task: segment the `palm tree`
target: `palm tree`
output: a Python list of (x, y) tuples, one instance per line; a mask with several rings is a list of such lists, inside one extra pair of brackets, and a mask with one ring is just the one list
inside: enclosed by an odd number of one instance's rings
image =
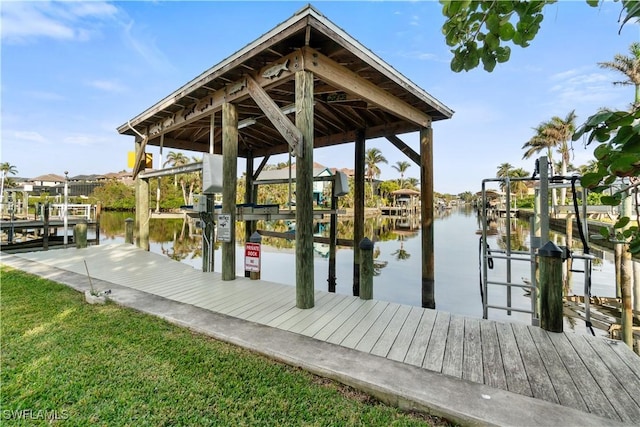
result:
[(420, 182), (417, 178), (413, 177), (410, 177), (405, 180), (403, 188), (415, 190), (417, 190), (420, 183)]
[[(183, 166), (189, 163), (189, 158), (182, 153), (178, 152), (170, 151), (167, 155), (165, 162), (163, 163), (163, 167), (169, 165), (172, 167), (176, 167)], [(174, 185), (178, 186), (177, 185), (177, 173), (174, 177)]]
[(373, 192), (373, 177), (379, 177), (381, 172), (377, 165), (380, 163), (388, 163), (386, 159), (382, 154), (380, 150), (376, 148), (372, 148), (367, 150), (365, 159), (366, 167), (366, 174), (369, 180), (372, 192)]
[(617, 85), (635, 85), (635, 96), (634, 101), (636, 105), (640, 102), (640, 42), (635, 42), (630, 45), (629, 50), (632, 56), (625, 56), (621, 54), (616, 54), (613, 61), (607, 62), (599, 62), (598, 65), (602, 68), (614, 70), (618, 71), (627, 76), (628, 79), (623, 81), (613, 82)]
[(395, 165), (392, 165), (393, 168), (397, 170), (400, 174), (400, 188), (404, 188), (403, 187), (404, 174), (406, 171), (411, 165), (409, 162), (405, 161), (397, 161)]
[(4, 190), (5, 180), (6, 180), (8, 186), (14, 185), (13, 184), (10, 179), (11, 178), (7, 178), (7, 174), (16, 175), (18, 172), (16, 167), (7, 162), (2, 162), (0, 165), (1, 180), (0, 187), (0, 203), (2, 203), (3, 198), (4, 194)]
[[(537, 133), (521, 147), (526, 150), (523, 159), (527, 159), (545, 149), (549, 160), (552, 164), (552, 149), (555, 147), (561, 156), (561, 175), (566, 177), (570, 156), (570, 149), (568, 144), (575, 130), (575, 123), (576, 117), (575, 110), (567, 114), (564, 119), (557, 116), (552, 117), (551, 120), (541, 123), (533, 130)], [(564, 204), (566, 196), (566, 188), (561, 189), (561, 197), (560, 204)]]
[[(503, 163), (497, 167), (498, 171), (497, 170), (496, 177), (499, 178), (505, 178), (510, 177), (510, 174), (514, 167), (509, 163)], [(506, 185), (503, 181), (500, 185), (501, 190), (506, 193)]]

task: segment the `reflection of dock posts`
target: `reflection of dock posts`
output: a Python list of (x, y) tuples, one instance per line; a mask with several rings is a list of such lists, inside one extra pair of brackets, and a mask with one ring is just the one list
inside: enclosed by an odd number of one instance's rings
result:
[(331, 210), (333, 211), (330, 216), (329, 256), (328, 277), (328, 292), (336, 293), (336, 253), (337, 231), (337, 204), (338, 200), (335, 194), (336, 190), (336, 182), (334, 178), (331, 185)]
[(368, 300), (373, 299), (373, 251), (374, 243), (366, 237), (359, 242), (360, 255), (361, 253), (360, 274), (360, 299)]
[(49, 230), (49, 210), (50, 206), (48, 202), (45, 202), (44, 206), (43, 207), (43, 250), (48, 250)]
[(562, 265), (562, 250), (552, 242), (548, 241), (545, 245), (541, 247), (538, 251), (540, 270), (540, 281), (539, 279), (541, 304), (540, 313), (540, 326), (547, 331), (556, 332), (563, 332), (563, 308)]
[(133, 218), (126, 218), (125, 221), (125, 243), (129, 244), (133, 244), (134, 242), (133, 235), (134, 237), (134, 222)]
[(86, 248), (87, 246), (87, 233), (88, 223), (86, 219), (80, 219), (74, 227), (73, 234), (75, 243), (77, 249)]
[(99, 246), (100, 238), (100, 224), (101, 206), (101, 202), (97, 202), (97, 203), (95, 207), (95, 244)]

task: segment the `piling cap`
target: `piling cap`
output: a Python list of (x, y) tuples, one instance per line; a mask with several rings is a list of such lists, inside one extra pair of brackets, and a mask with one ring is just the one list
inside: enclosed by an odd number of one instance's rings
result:
[(557, 258), (561, 258), (563, 253), (562, 249), (555, 244), (551, 241), (548, 241), (547, 243), (538, 249), (538, 256)]
[(365, 237), (360, 241), (359, 246), (359, 248), (363, 250), (373, 250), (374, 244), (371, 240), (366, 237)]
[(249, 241), (252, 243), (261, 243), (262, 237), (257, 231), (250, 236)]

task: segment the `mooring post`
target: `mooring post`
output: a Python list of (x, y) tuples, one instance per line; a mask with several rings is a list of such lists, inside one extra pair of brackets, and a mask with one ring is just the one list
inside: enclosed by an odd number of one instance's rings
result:
[(538, 250), (540, 278), (539, 278), (541, 306), (540, 309), (540, 326), (547, 331), (556, 332), (563, 332), (563, 308), (562, 265), (563, 261), (562, 256), (563, 251), (556, 245), (553, 242), (549, 241)]
[(50, 206), (48, 202), (45, 202), (43, 209), (43, 250), (48, 250), (49, 236), (49, 210)]
[(78, 223), (74, 226), (74, 238), (76, 245), (76, 249), (87, 248), (87, 233), (88, 223), (86, 219), (80, 219)]
[(360, 241), (359, 246), (361, 256), (360, 271), (360, 299), (369, 300), (373, 298), (373, 253), (374, 243), (366, 237)]
[(133, 236), (134, 226), (134, 219), (132, 218), (129, 218), (125, 219), (125, 243), (129, 244), (133, 244), (134, 242)]

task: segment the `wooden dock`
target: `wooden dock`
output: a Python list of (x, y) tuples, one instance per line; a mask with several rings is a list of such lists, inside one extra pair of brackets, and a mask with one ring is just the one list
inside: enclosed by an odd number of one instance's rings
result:
[(633, 425), (640, 421), (640, 358), (621, 342), (598, 337), (568, 333), (550, 333), (539, 328), (517, 323), (504, 323), (460, 316), (446, 312), (374, 300), (365, 301), (352, 296), (315, 291), (315, 308), (305, 310), (296, 308), (295, 287), (240, 277), (232, 281), (222, 281), (220, 273), (204, 273), (160, 255), (140, 250), (131, 245), (105, 245), (86, 248), (27, 253), (16, 256), (86, 276), (85, 260), (92, 277), (241, 319), (300, 334), (468, 381), (551, 402)]

